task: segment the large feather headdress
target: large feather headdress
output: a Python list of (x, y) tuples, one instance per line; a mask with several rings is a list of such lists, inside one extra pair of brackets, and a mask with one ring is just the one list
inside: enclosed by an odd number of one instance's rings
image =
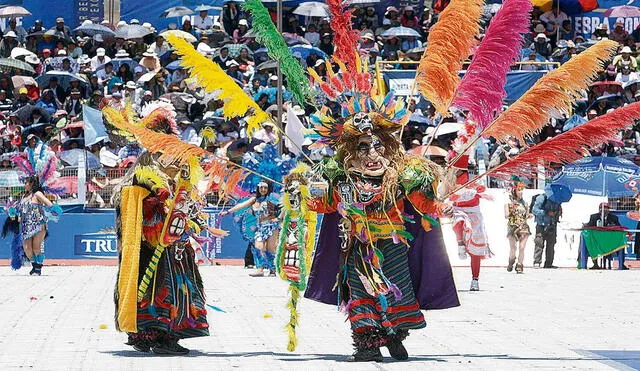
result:
[(334, 145), (341, 141), (344, 134), (355, 135), (369, 130), (374, 131), (382, 130), (391, 133), (401, 129), (408, 119), (408, 112), (403, 99), (396, 99), (393, 90), (385, 96), (374, 99), (376, 91), (371, 82), (371, 75), (367, 71), (367, 65), (360, 63), (360, 57), (355, 59), (355, 67), (353, 72), (349, 71), (344, 62), (334, 56), (334, 60), (340, 68), (339, 73), (334, 73), (330, 63), (326, 60), (328, 75), (325, 83), (313, 69), (309, 69), (310, 76), (319, 83), (322, 90), (329, 98), (335, 100), (340, 106), (339, 118), (335, 118), (328, 106), (323, 107), (317, 114), (310, 116), (316, 131), (321, 137), (319, 144)]

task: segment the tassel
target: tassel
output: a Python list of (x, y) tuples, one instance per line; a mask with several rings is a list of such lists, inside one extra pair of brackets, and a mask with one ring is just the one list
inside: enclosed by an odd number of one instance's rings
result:
[(158, 318), (159, 317), (157, 312), (156, 309), (155, 305), (151, 304), (150, 304), (148, 308), (148, 314), (154, 318)]
[(218, 312), (227, 313), (226, 311), (216, 306), (212, 306), (214, 305), (207, 304), (207, 307), (211, 308), (213, 310)]
[(376, 255), (381, 265), (384, 261), (384, 256), (382, 252), (377, 248), (374, 248), (375, 255)]
[(389, 289), (393, 294), (396, 301), (400, 301), (402, 297), (402, 294), (399, 288), (395, 284), (391, 283), (389, 286)]
[(383, 294), (378, 294), (378, 298), (380, 302), (381, 308), (381, 312), (387, 312), (388, 308), (388, 303), (385, 295)]
[(400, 241), (398, 235), (396, 231), (394, 230), (391, 235), (393, 240), (394, 245), (395, 244), (399, 244)]

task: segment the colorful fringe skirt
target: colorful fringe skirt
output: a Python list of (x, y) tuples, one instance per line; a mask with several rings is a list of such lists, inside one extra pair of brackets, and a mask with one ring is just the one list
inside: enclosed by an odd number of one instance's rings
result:
[[(206, 313), (206, 301), (201, 277), (194, 259), (194, 251), (188, 245), (180, 255), (181, 259), (176, 258), (174, 247), (170, 246), (162, 253), (155, 276), (151, 283), (143, 300), (138, 304), (137, 317), (138, 333), (135, 337), (155, 334), (174, 337), (178, 339), (205, 336), (209, 335)], [(143, 245), (141, 252), (139, 281), (150, 261), (154, 248)]]
[(348, 297), (342, 296), (348, 300), (349, 318), (353, 333), (362, 333), (370, 331), (381, 331), (388, 334), (393, 334), (403, 330), (418, 329), (426, 327), (426, 323), (415, 296), (409, 270), (406, 244), (394, 244), (392, 239), (378, 240), (374, 246), (383, 254), (382, 271), (387, 279), (398, 288), (401, 294), (398, 299), (391, 291), (385, 295), (387, 303), (387, 309), (383, 312), (380, 299), (369, 294), (357, 271), (372, 271), (371, 263), (366, 261), (367, 253), (367, 246), (356, 240), (347, 257), (345, 266), (346, 272), (342, 272), (342, 276), (346, 279), (341, 288)]

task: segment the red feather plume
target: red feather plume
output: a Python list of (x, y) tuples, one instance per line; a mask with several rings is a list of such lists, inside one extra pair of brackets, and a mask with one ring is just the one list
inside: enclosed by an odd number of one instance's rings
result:
[(350, 11), (346, 10), (342, 0), (327, 0), (327, 3), (331, 17), (330, 26), (334, 33), (333, 43), (335, 47), (334, 56), (341, 60), (347, 65), (349, 70), (352, 71), (356, 69), (356, 56), (357, 44), (360, 37), (358, 31), (353, 29), (352, 20), (353, 15)]
[(534, 177), (537, 172), (537, 166), (542, 165), (549, 169), (550, 164), (564, 164), (572, 162), (583, 157), (588, 149), (596, 146), (614, 137), (618, 131), (634, 124), (634, 120), (640, 120), (640, 102), (635, 102), (592, 120), (555, 137), (551, 138), (532, 147), (506, 161), (487, 172), (486, 175), (502, 178), (507, 178), (514, 174), (527, 177)]

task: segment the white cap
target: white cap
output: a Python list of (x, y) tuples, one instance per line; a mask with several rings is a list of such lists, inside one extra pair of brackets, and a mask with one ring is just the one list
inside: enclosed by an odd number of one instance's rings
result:
[(126, 21), (121, 20), (121, 21), (118, 22), (116, 26), (119, 28), (124, 26), (127, 25)]
[(275, 81), (279, 80), (277, 79), (279, 78), (275, 75), (272, 75), (270, 78), (270, 80)]
[(138, 19), (131, 19), (130, 22), (130, 24), (138, 24), (140, 23)]
[(58, 51), (57, 55), (62, 56), (66, 56), (67, 54), (66, 50), (62, 49)]
[(99, 42), (103, 42), (104, 40), (103, 36), (101, 34), (97, 34), (93, 37), (94, 41)]
[(136, 83), (132, 81), (128, 81), (125, 86), (126, 88), (131, 89), (135, 89), (137, 87)]
[(146, 22), (145, 22), (141, 25), (144, 27), (150, 29), (152, 25), (150, 24), (152, 23)]
[(109, 20), (105, 19), (101, 21), (100, 24), (105, 25), (106, 25), (110, 24)]
[(221, 23), (217, 21), (213, 23), (213, 27), (221, 27)]
[(96, 51), (97, 56), (101, 56), (99, 57), (105, 56), (106, 53), (104, 48), (98, 48)]
[[(234, 66), (239, 66), (239, 63), (232, 59), (226, 62), (226, 66), (230, 67), (236, 65)], [(277, 80), (277, 77), (276, 78)]]
[(246, 19), (241, 19), (240, 21), (239, 19), (238, 25), (248, 26), (248, 23)]
[(624, 46), (621, 51), (621, 53), (632, 53), (632, 52), (629, 46)]
[(9, 31), (3, 35), (5, 36), (3, 37), (9, 37), (16, 38), (17, 36), (15, 32), (11, 30)]
[(82, 25), (84, 25), (82, 26), (92, 24), (94, 23), (90, 20), (87, 20), (83, 21)]
[(536, 39), (542, 38), (546, 40), (547, 40), (547, 36), (543, 33), (540, 33), (536, 35)]
[(314, 67), (317, 67), (326, 63), (321, 59), (319, 59), (315, 62)]

